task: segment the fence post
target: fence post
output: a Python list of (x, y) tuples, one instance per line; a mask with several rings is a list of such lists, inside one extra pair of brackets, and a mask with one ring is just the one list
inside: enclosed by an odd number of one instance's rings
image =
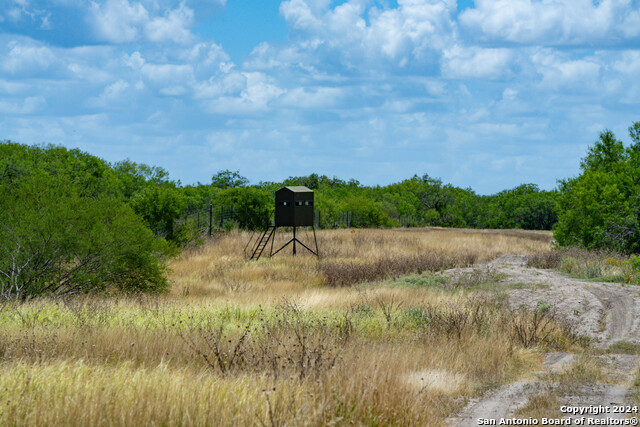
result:
[(210, 203), (209, 208), (209, 224), (208, 235), (211, 236), (212, 236), (213, 211), (212, 206)]
[(224, 205), (221, 206), (220, 221), (220, 228), (222, 229), (223, 224), (224, 210)]

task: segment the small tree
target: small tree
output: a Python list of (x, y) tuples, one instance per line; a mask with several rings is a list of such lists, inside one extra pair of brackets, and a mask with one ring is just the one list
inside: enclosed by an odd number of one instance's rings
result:
[(216, 188), (223, 189), (236, 188), (240, 187), (244, 187), (249, 183), (248, 179), (240, 175), (238, 171), (223, 170), (216, 173), (212, 178), (212, 186)]
[(558, 222), (554, 228), (554, 236), (560, 245), (580, 245), (590, 248), (608, 248), (629, 253), (640, 253), (640, 154), (640, 121), (629, 128), (633, 144), (627, 148), (609, 131), (602, 132), (599, 139), (589, 150), (581, 165), (582, 172), (580, 176), (560, 182), (561, 195), (559, 199), (560, 212)]
[(183, 192), (176, 188), (173, 183), (165, 183), (161, 184), (149, 183), (131, 199), (131, 205), (137, 214), (141, 216), (152, 230), (158, 234), (162, 235), (168, 240), (176, 240), (178, 237), (175, 232), (174, 222), (183, 212), (186, 206), (186, 201)]
[(17, 181), (0, 180), (0, 243), (0, 295), (5, 298), (26, 299), (34, 296), (50, 294), (69, 294), (114, 288), (129, 291), (164, 291), (168, 285), (164, 272), (164, 256), (169, 251), (165, 241), (154, 237), (152, 233), (125, 203), (111, 196), (83, 197), (78, 188), (63, 178), (53, 177), (42, 171), (35, 171)]
[(249, 187), (243, 188), (231, 188), (222, 191), (218, 194), (217, 203), (227, 206), (233, 206), (239, 226), (245, 229), (255, 230), (264, 229), (270, 222), (273, 209), (273, 196), (265, 190)]

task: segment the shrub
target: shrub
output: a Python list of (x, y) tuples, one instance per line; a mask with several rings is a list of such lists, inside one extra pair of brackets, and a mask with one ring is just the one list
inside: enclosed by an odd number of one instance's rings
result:
[(546, 252), (539, 252), (535, 254), (529, 255), (527, 259), (527, 266), (532, 267), (546, 269), (554, 269), (559, 267), (563, 257), (561, 252), (556, 250)]
[(348, 286), (363, 282), (372, 281), (387, 278), (395, 278), (412, 273), (420, 273), (426, 271), (438, 271), (444, 269), (472, 265), (475, 261), (475, 255), (469, 254), (459, 254), (455, 256), (448, 256), (432, 253), (428, 254), (384, 257), (369, 262), (341, 261), (323, 261), (318, 264), (318, 268), (325, 278), (325, 285), (333, 287)]
[(221, 191), (218, 196), (216, 202), (226, 206), (233, 206), (238, 226), (244, 229), (255, 230), (263, 230), (270, 223), (273, 207), (273, 200), (271, 195), (265, 190), (251, 187), (241, 187), (239, 188), (229, 188)]
[(638, 196), (640, 189), (640, 161), (640, 122), (636, 122), (629, 130), (633, 143), (626, 148), (608, 129), (602, 132), (599, 139), (588, 151), (586, 157), (581, 160), (581, 176), (560, 181), (561, 196), (558, 201), (560, 210), (557, 222), (554, 227), (554, 236), (560, 245), (565, 246), (579, 245), (592, 249), (602, 248), (614, 250), (628, 254), (640, 252), (640, 200)]
[(275, 378), (293, 374), (301, 380), (307, 377), (316, 377), (334, 368), (353, 333), (353, 324), (348, 316), (336, 320), (308, 318), (299, 307), (285, 300), (272, 317), (262, 312), (259, 320), (250, 319), (241, 330), (235, 330), (223, 320), (216, 326), (209, 325), (201, 326), (178, 334), (182, 339), (209, 369), (225, 374), (241, 372), (264, 372)]
[(471, 334), (477, 334), (481, 335), (487, 333), (492, 326), (492, 322), (500, 312), (500, 306), (494, 301), (482, 299), (471, 299), (461, 303), (437, 304), (426, 304), (422, 306), (405, 309), (403, 313), (407, 321), (420, 330), (425, 338), (439, 337), (443, 336), (460, 339)]
[(555, 348), (564, 348), (568, 345), (583, 342), (583, 338), (575, 334), (572, 325), (560, 320), (549, 304), (540, 300), (537, 309), (532, 311), (528, 311), (523, 309), (511, 311), (506, 314), (503, 323), (512, 341), (526, 347), (530, 347), (542, 344)]
[(128, 291), (163, 291), (169, 284), (164, 276), (163, 255), (168, 254), (168, 247), (164, 239), (157, 239), (130, 207), (123, 202), (108, 196), (84, 197), (80, 195), (77, 187), (60, 178), (37, 171), (12, 182), (0, 180), (0, 192), (4, 195), (0, 200), (0, 294), (4, 297), (24, 300), (34, 296), (46, 294), (68, 294), (113, 288)]

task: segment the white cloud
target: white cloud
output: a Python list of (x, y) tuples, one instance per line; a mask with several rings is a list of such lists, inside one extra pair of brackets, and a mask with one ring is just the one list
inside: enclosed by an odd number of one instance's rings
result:
[(192, 48), (180, 51), (177, 57), (177, 61), (193, 64), (194, 71), (199, 79), (208, 79), (213, 75), (220, 73), (229, 73), (235, 68), (235, 64), (230, 59), (229, 55), (225, 52), (223, 48), (215, 43), (203, 43), (196, 43)]
[(47, 102), (43, 97), (37, 96), (32, 97), (28, 97), (23, 100), (6, 100), (0, 99), (0, 113), (10, 115), (22, 115), (35, 113)]
[(640, 75), (640, 51), (636, 50), (630, 50), (621, 53), (616, 60), (613, 61), (612, 66), (613, 70), (619, 73), (633, 76), (635, 81)]
[(218, 64), (229, 61), (230, 59), (229, 55), (225, 52), (223, 48), (215, 43), (205, 43), (203, 42), (195, 44), (191, 49), (184, 51), (183, 58), (189, 61), (196, 61), (204, 65)]
[(150, 81), (156, 83), (161, 84), (169, 82), (183, 81), (193, 81), (193, 70), (191, 65), (185, 64), (175, 65), (177, 64), (156, 64), (146, 63), (142, 66), (141, 71), (143, 76)]
[(51, 25), (50, 19), (51, 15), (49, 14), (46, 16), (42, 17), (40, 26), (42, 29), (49, 30), (53, 28), (52, 23)]
[(286, 0), (281, 3), (280, 8), (281, 13), (287, 21), (292, 25), (294, 29), (304, 30), (315, 29), (320, 29), (321, 23), (319, 19), (313, 13), (307, 1), (303, 0)]
[(113, 43), (122, 43), (135, 41), (140, 37), (141, 29), (149, 20), (148, 12), (141, 3), (135, 3), (131, 4), (128, 0), (108, 0), (104, 6), (92, 1), (90, 12), (90, 20), (96, 34), (101, 39)]
[(123, 56), (123, 60), (125, 64), (129, 67), (133, 69), (140, 69), (144, 65), (145, 61), (140, 52), (136, 51), (131, 54), (132, 55), (127, 55), (126, 52)]
[(150, 41), (157, 42), (168, 42), (186, 43), (192, 40), (193, 36), (188, 28), (192, 24), (194, 17), (193, 10), (187, 7), (182, 3), (178, 9), (171, 10), (163, 17), (157, 17), (150, 20), (145, 27), (145, 34)]
[(130, 88), (130, 84), (121, 79), (112, 83), (105, 87), (101, 94), (95, 98), (90, 98), (87, 103), (88, 106), (96, 108), (108, 108), (122, 100), (123, 96)]
[(328, 8), (328, 2), (322, 2), (320, 7), (307, 0), (288, 0), (281, 4), (280, 11), (292, 29), (298, 31), (301, 35), (298, 50), (307, 52), (324, 51), (331, 52), (331, 60), (337, 59), (356, 68), (363, 59), (372, 64), (381, 59), (401, 67), (405, 66), (414, 60), (422, 60), (430, 58), (430, 52), (438, 51), (455, 39), (455, 26), (452, 16), (456, 9), (456, 1), (444, 0), (399, 0), (397, 8), (381, 8), (363, 0), (349, 0), (332, 8)]
[(329, 87), (307, 88), (298, 87), (294, 89), (290, 90), (283, 94), (280, 101), (280, 105), (288, 107), (311, 109), (323, 109), (336, 106), (343, 99), (343, 89)]
[(625, 36), (629, 38), (636, 38), (640, 36), (640, 9), (635, 9), (637, 10), (628, 11), (624, 18), (624, 20), (620, 26), (620, 29)]
[(532, 61), (538, 73), (542, 76), (541, 87), (546, 89), (557, 90), (563, 89), (572, 91), (576, 90), (580, 91), (595, 92), (599, 91), (599, 79), (602, 65), (598, 59), (594, 57), (589, 57), (581, 59), (572, 59), (566, 55), (547, 49), (541, 49), (532, 55)]
[(205, 104), (211, 113), (227, 115), (237, 115), (263, 113), (269, 111), (272, 107), (272, 102), (279, 97), (286, 91), (276, 85), (272, 78), (262, 73), (256, 72), (248, 72), (242, 74), (246, 79), (246, 86), (238, 96), (223, 96), (213, 99)]
[(23, 73), (30, 75), (48, 70), (58, 61), (57, 57), (51, 48), (27, 41), (23, 42), (22, 41), (12, 40), (7, 43), (8, 52), (4, 53), (0, 52), (0, 68), (6, 72), (13, 74)]
[(143, 79), (158, 90), (161, 94), (169, 96), (179, 96), (190, 92), (190, 89), (195, 81), (193, 70), (192, 66), (187, 64), (157, 64), (145, 63), (140, 70)]
[(595, 2), (591, 0), (475, 0), (475, 7), (464, 10), (458, 19), (463, 27), (482, 40), (489, 41), (552, 45), (573, 45), (608, 44), (615, 43), (618, 38), (631, 38), (639, 35), (638, 25), (633, 25), (639, 21), (637, 5), (631, 0), (604, 0)]
[(464, 47), (457, 45), (444, 50), (442, 72), (443, 76), (450, 78), (467, 79), (498, 79), (507, 77), (512, 75), (511, 69), (513, 58), (513, 53), (510, 49), (492, 48)]
[(2, 80), (0, 78), (0, 93), (7, 94), (16, 94), (21, 92), (26, 91), (31, 87), (29, 84), (17, 82)]
[(611, 65), (606, 74), (606, 81), (609, 85), (612, 96), (618, 96), (621, 102), (628, 104), (637, 104), (640, 97), (640, 81), (637, 79), (640, 74), (640, 51), (636, 50), (633, 51), (629, 50), (615, 54), (613, 59), (609, 61)]
[(194, 19), (194, 11), (187, 7), (183, 1), (176, 9), (166, 10), (163, 16), (153, 16), (141, 2), (129, 2), (129, 0), (107, 0), (105, 4), (91, 3), (88, 19), (94, 30), (95, 34), (100, 40), (112, 43), (128, 43), (143, 39), (153, 42), (189, 43), (194, 37), (189, 29)]
[(514, 100), (517, 96), (518, 95), (518, 91), (511, 88), (507, 88), (503, 91), (502, 98), (503, 100), (508, 101)]
[(195, 87), (194, 94), (194, 98), (199, 99), (210, 99), (225, 96), (239, 96), (246, 87), (247, 85), (247, 79), (245, 75), (238, 72), (212, 77), (206, 81), (198, 82)]
[(125, 90), (129, 88), (129, 84), (123, 80), (119, 80), (106, 87), (103, 93), (104, 99), (113, 99), (119, 97)]
[(87, 63), (72, 62), (67, 65), (68, 70), (72, 72), (74, 76), (75, 76), (79, 79), (85, 80), (100, 84), (105, 82), (111, 79), (111, 74), (89, 62)]
[[(243, 65), (246, 68), (254, 70), (271, 70), (277, 68), (285, 68), (298, 66), (303, 64), (309, 58), (296, 46), (275, 47), (266, 42), (260, 42), (253, 50)], [(313, 69), (313, 66), (306, 64), (309, 69)]]

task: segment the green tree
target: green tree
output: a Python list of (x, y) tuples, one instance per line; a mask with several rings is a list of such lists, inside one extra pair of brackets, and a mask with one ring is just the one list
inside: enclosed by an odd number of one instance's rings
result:
[(483, 224), (490, 228), (517, 228), (537, 230), (549, 230), (557, 219), (557, 191), (541, 191), (536, 184), (523, 184), (511, 189), (502, 191), (494, 195), (485, 198), (485, 207)]
[(168, 253), (166, 241), (156, 238), (129, 206), (111, 195), (87, 197), (80, 188), (63, 177), (53, 176), (42, 170), (35, 170), (18, 180), (2, 179), (0, 183), (0, 242), (0, 293), (3, 297), (24, 300), (34, 296), (50, 294), (69, 294), (99, 290), (117, 289), (129, 291), (163, 291), (169, 286), (164, 274), (165, 268), (164, 258)]
[(629, 129), (633, 145), (626, 147), (609, 131), (602, 132), (599, 139), (588, 151), (581, 163), (582, 174), (577, 177), (561, 181), (559, 202), (560, 212), (558, 221), (554, 228), (554, 236), (560, 245), (580, 245), (589, 248), (608, 248), (629, 253), (640, 253), (640, 158), (640, 137), (639, 139), (640, 122), (636, 122)]
[(183, 213), (186, 206), (186, 201), (182, 192), (172, 183), (165, 183), (161, 184), (151, 183), (146, 185), (143, 189), (137, 192), (131, 201), (131, 205), (137, 214), (146, 221), (147, 225), (157, 234), (163, 235), (168, 240), (180, 240), (175, 229), (175, 220)]
[(115, 163), (113, 167), (115, 173), (120, 183), (122, 193), (125, 199), (129, 200), (137, 193), (144, 189), (147, 185), (152, 184), (160, 185), (170, 183), (168, 172), (164, 168), (133, 162), (127, 158), (126, 160)]
[(224, 170), (220, 171), (213, 175), (212, 180), (212, 186), (216, 188), (223, 189), (235, 188), (244, 187), (249, 183), (248, 179), (243, 176), (237, 171)]
[(390, 219), (383, 211), (380, 204), (368, 197), (360, 196), (355, 196), (348, 198), (345, 202), (345, 206), (346, 210), (351, 211), (353, 216), (351, 226), (364, 228), (365, 227), (381, 227), (390, 225)]
[(230, 188), (222, 191), (217, 195), (216, 202), (224, 206), (229, 206), (233, 208), (238, 224), (241, 228), (252, 230), (259, 230), (263, 229), (270, 224), (273, 210), (274, 199), (272, 194), (262, 189), (250, 187), (243, 187), (241, 188)]

